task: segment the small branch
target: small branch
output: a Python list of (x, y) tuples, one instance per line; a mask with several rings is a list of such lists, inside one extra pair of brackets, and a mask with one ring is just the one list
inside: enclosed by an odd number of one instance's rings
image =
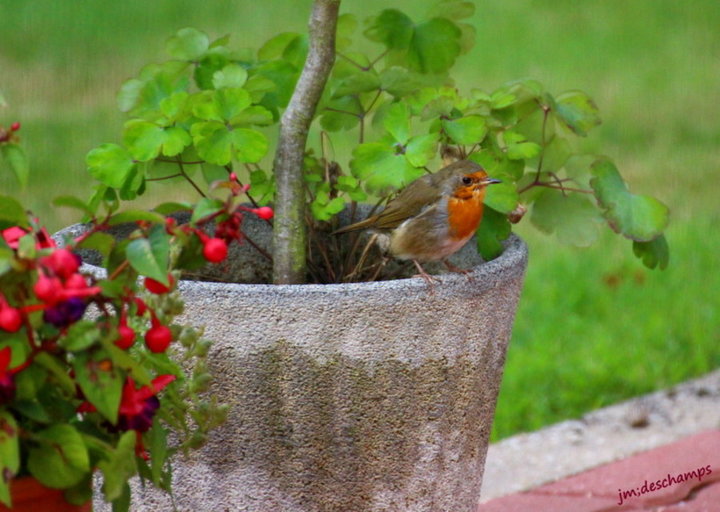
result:
[(537, 186), (542, 187), (560, 190), (564, 192), (575, 192), (589, 194), (594, 194), (594, 191), (590, 190), (568, 187), (563, 186), (562, 184), (558, 185), (554, 182), (532, 182), (518, 191), (518, 194), (521, 194), (530, 189)]
[(108, 280), (111, 281), (115, 279), (130, 265), (129, 260), (125, 260), (108, 276)]
[(370, 68), (363, 66), (351, 58), (343, 54), (344, 53), (337, 52), (337, 56), (347, 61), (348, 62), (352, 65), (363, 71), (366, 71)]
[(546, 147), (546, 131), (548, 116), (549, 118), (550, 108), (544, 105), (541, 105), (542, 110), (544, 115), (543, 119), (541, 135), (541, 152), (538, 163), (535, 179), (536, 182), (539, 182), (540, 177), (542, 170), (543, 164), (544, 154)]
[(185, 176), (181, 173), (177, 173), (175, 174), (153, 178), (146, 178), (146, 181), (162, 181), (170, 179)]
[(245, 232), (241, 232), (242, 234), (243, 239), (245, 240), (252, 245), (254, 249), (255, 249), (263, 256), (271, 262), (273, 261), (273, 257), (266, 251), (250, 238)]
[(203, 198), (207, 197), (205, 193), (200, 188), (187, 174), (184, 169), (183, 163), (178, 156), (177, 162), (180, 169), (180, 173)]
[(367, 69), (368, 70), (372, 68), (378, 62), (384, 57), (387, 55), (388, 51), (389, 50), (385, 50), (377, 57), (371, 62)]
[(362, 118), (364, 114), (361, 114), (344, 110), (331, 107), (326, 107), (323, 109), (328, 111), (345, 114), (356, 117), (362, 119)]
[(364, 112), (363, 117), (373, 108), (376, 102), (377, 102), (383, 91), (382, 89), (379, 89), (377, 93), (373, 99), (370, 103), (368, 107), (364, 109)]
[[(204, 164), (207, 162), (203, 161), (182, 161), (181, 163), (185, 165), (193, 165)], [(177, 159), (174, 160), (161, 158), (156, 158), (155, 161), (169, 163), (179, 163)]]

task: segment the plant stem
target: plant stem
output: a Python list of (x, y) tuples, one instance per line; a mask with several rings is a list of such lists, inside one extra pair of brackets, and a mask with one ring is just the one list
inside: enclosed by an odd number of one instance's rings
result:
[(273, 257), (248, 236), (245, 232), (242, 232), (242, 236), (244, 240), (245, 240), (253, 246), (253, 248), (257, 250), (261, 255), (267, 259), (272, 262), (273, 261)]
[(538, 165), (535, 178), (535, 182), (538, 183), (540, 179), (540, 177), (542, 170), (544, 157), (544, 153), (546, 148), (546, 134), (547, 122), (550, 112), (550, 108), (544, 105), (541, 105), (543, 112), (544, 117), (543, 118), (541, 136), (541, 151), (540, 156), (538, 161)]
[(180, 173), (190, 184), (203, 198), (207, 197), (205, 193), (200, 188), (190, 177), (185, 171), (182, 160), (178, 157), (177, 161), (180, 171)]
[(273, 166), (277, 185), (273, 245), (274, 257), (273, 279), (276, 284), (304, 283), (306, 272), (307, 231), (305, 224), (305, 192), (303, 186), (303, 160), (309, 128), (335, 59), (335, 34), (340, 0), (314, 0), (309, 23), (309, 36), (310, 46), (306, 61), (288, 106), (281, 119), (279, 140)]

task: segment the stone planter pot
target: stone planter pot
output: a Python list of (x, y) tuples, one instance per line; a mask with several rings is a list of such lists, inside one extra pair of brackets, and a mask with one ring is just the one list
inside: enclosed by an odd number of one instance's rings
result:
[[(256, 285), (182, 281), (178, 285), (187, 306), (183, 321), (205, 327), (205, 337), (215, 341), (208, 360), (216, 378), (211, 392), (232, 407), (228, 422), (212, 436), (206, 448), (174, 463), (174, 500), (181, 512), (474, 512), (479, 501), (484, 463), (508, 342), (527, 261), (527, 247), (513, 235), (500, 258), (481, 265), (471, 241), (454, 261), (461, 266), (474, 262), (470, 280), (463, 274), (444, 274), (431, 293), (422, 278), (334, 285)], [(135, 486), (133, 512), (173, 511), (171, 500), (159, 492)], [(96, 501), (96, 511), (110, 509)]]

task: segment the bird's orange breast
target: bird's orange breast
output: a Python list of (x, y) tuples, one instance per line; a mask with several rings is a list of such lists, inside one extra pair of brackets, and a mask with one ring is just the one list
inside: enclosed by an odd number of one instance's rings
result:
[(482, 218), (483, 208), (482, 200), (484, 195), (479, 191), (469, 197), (451, 197), (448, 201), (448, 213), (449, 233), (452, 238), (456, 240), (465, 239), (469, 238), (476, 230)]

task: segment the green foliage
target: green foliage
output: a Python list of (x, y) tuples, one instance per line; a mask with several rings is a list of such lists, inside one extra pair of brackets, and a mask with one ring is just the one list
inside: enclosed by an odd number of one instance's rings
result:
[[(116, 510), (129, 510), (128, 479), (139, 473), (143, 456), (152, 457), (152, 483), (168, 489), (171, 454), (195, 447), (225, 418), (225, 408), (200, 394), (207, 391), (210, 377), (202, 359), (208, 355), (208, 344), (194, 328), (172, 323), (183, 310), (182, 302), (169, 289), (162, 291), (141, 285), (141, 274), (170, 286), (169, 273), (178, 266), (185, 249), (196, 249), (208, 236), (201, 227), (215, 217), (239, 215), (233, 198), (243, 190), (236, 185), (221, 209), (183, 229), (156, 212), (130, 211), (114, 214), (114, 205), (105, 205), (110, 214), (99, 214), (103, 200), (92, 208), (71, 197), (62, 197), (57, 203), (82, 210), (92, 218), (85, 232), (61, 250), (31, 215), (20, 218), (21, 205), (13, 198), (0, 195), (0, 307), (6, 316), (0, 327), (0, 386), (4, 398), (0, 406), (0, 468), (5, 476), (0, 484), (0, 502), (12, 506), (8, 483), (13, 477), (31, 475), (48, 487), (64, 490), (67, 501), (82, 504), (92, 496), (92, 475), (98, 468), (104, 473), (105, 497)], [(84, 275), (73, 252), (79, 247), (96, 250), (102, 255), (107, 277)], [(173, 347), (152, 345), (146, 333), (159, 327), (167, 328), (176, 344), (183, 346), (175, 359), (165, 352)], [(105, 232), (112, 224), (133, 223), (138, 227), (126, 240), (118, 240)], [(184, 256), (183, 263), (190, 267), (199, 259), (206, 262), (200, 253)], [(173, 446), (168, 446), (168, 431), (173, 431)], [(200, 213), (206, 216), (210, 208), (204, 206)]]
[(613, 230), (637, 242), (651, 242), (661, 235), (669, 221), (669, 210), (664, 204), (651, 197), (631, 194), (614, 165), (608, 160), (603, 159), (596, 162), (592, 167), (593, 178), (590, 182), (599, 204), (604, 210), (604, 215)]
[(165, 285), (169, 285), (168, 276), (170, 237), (166, 232), (163, 225), (157, 223), (152, 229), (149, 236), (136, 238), (129, 243), (126, 248), (126, 257), (130, 264), (138, 273), (152, 278), (160, 282)]
[(24, 150), (19, 144), (13, 143), (0, 143), (0, 152), (14, 174), (19, 184), (24, 188), (28, 184), (29, 170), (29, 165), (27, 157)]
[[(17, 422), (13, 416), (7, 410), (0, 413), (0, 446), (0, 463), (3, 474), (16, 474), (20, 466), (20, 453)], [(0, 502), (8, 506), (11, 504), (11, 500), (8, 480), (4, 478), (0, 480)]]
[[(658, 240), (667, 225), (668, 209), (655, 199), (630, 193), (609, 159), (578, 170), (577, 161), (586, 156), (575, 141), (600, 124), (599, 108), (585, 92), (574, 90), (553, 94), (536, 80), (514, 80), (488, 92), (476, 88), (465, 94), (455, 87), (449, 74), (458, 57), (470, 49), (476, 35), (473, 27), (462, 21), (474, 13), (474, 3), (460, 0), (442, 0), (433, 6), (425, 19), (415, 20), (394, 7), (362, 20), (345, 13), (338, 22), (337, 59), (316, 113), (321, 129), (320, 148), (307, 149), (305, 182), (312, 222), (334, 222), (334, 216), (355, 201), (386, 198), (424, 174), (440, 167), (441, 154), (474, 160), (503, 183), (487, 189), (488, 214), (479, 233), (481, 253), (487, 258), (498, 255), (511, 226), (499, 216), (510, 216), (516, 223), (522, 216), (515, 212), (529, 210), (532, 224), (545, 233), (556, 234), (560, 242), (585, 247), (598, 239), (600, 218), (604, 218), (612, 229), (638, 242), (634, 252), (649, 265), (662, 268), (664, 244)], [(166, 49), (172, 60), (148, 66), (123, 86), (119, 96), (120, 107), (133, 117), (125, 124), (122, 146), (107, 143), (88, 153), (89, 172), (123, 199), (144, 193), (147, 180), (185, 178), (197, 189), (188, 169), (200, 165), (207, 187), (232, 171), (251, 186), (250, 196), (260, 205), (273, 201), (274, 178), (260, 167), (272, 147), (262, 128), (278, 124), (307, 54), (307, 36), (288, 31), (272, 37), (255, 52), (231, 50), (228, 37), (212, 42), (206, 33), (187, 27), (169, 38)], [(332, 162), (328, 151), (340, 141), (356, 140), (349, 162)], [(176, 168), (176, 173), (152, 174), (153, 166), (163, 162)], [(360, 37), (377, 47), (361, 53)], [(152, 274), (160, 276), (161, 265)]]
[(82, 480), (90, 470), (90, 461), (87, 448), (79, 432), (72, 426), (68, 424), (57, 424), (33, 434), (33, 440), (36, 444), (29, 452), (27, 465), (31, 474), (47, 487), (64, 489), (73, 486)]

